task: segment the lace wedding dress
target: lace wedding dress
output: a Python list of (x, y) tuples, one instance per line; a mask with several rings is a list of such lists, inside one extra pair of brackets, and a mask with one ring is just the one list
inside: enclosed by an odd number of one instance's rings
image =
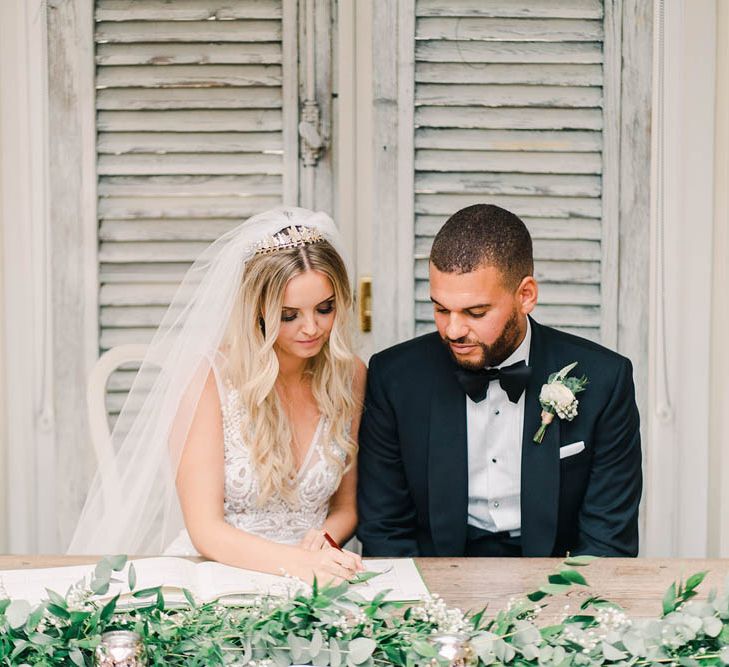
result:
[[(336, 443), (326, 441), (326, 420), (321, 417), (304, 460), (293, 483), (297, 486), (298, 503), (294, 506), (281, 497), (272, 497), (265, 505), (259, 506), (256, 501), (259, 493), (259, 485), (249, 449), (241, 431), (242, 408), (238, 391), (228, 384), (220, 389), (222, 401), (221, 409), (223, 420), (225, 475), (224, 517), (227, 523), (243, 531), (280, 543), (294, 544), (299, 542), (310, 528), (322, 526), (327, 516), (330, 499), (337, 489), (341, 480), (341, 468), (329, 460), (325, 454), (326, 446), (343, 461), (345, 454)], [(166, 555), (184, 556), (198, 555), (186, 530), (183, 530), (165, 551)]]

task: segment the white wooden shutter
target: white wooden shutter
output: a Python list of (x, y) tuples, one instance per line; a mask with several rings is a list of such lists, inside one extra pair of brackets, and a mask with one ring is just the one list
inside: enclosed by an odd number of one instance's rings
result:
[(611, 250), (604, 225), (617, 225), (617, 220), (603, 220), (604, 96), (603, 52), (605, 29), (604, 12), (601, 0), (456, 0), (446, 3), (436, 0), (416, 0), (414, 96), (415, 242), (415, 332), (420, 333), (433, 329), (427, 282), (427, 258), (434, 234), (450, 214), (465, 206), (479, 202), (495, 203), (522, 216), (534, 239), (535, 270), (540, 286), (540, 304), (535, 314), (540, 322), (599, 340), (605, 301), (600, 285)]
[[(148, 342), (182, 276), (194, 258), (214, 239), (247, 217), (283, 201), (284, 145), (293, 145), (285, 129), (284, 106), (293, 100), (294, 114), (297, 102), (296, 85), (285, 91), (286, 65), (295, 71), (296, 62), (285, 64), (283, 0), (144, 0), (96, 0), (96, 76), (100, 305), (100, 349), (128, 342)], [(119, 411), (135, 373), (131, 370), (118, 372), (110, 379), (108, 405), (111, 414)]]

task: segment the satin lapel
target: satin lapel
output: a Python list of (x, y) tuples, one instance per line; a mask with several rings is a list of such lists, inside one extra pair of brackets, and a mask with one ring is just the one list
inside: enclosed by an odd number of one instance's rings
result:
[(542, 443), (533, 443), (533, 438), (541, 423), (539, 393), (549, 374), (559, 369), (546, 346), (540, 325), (531, 320), (532, 334), (529, 361), (532, 371), (526, 391), (522, 451), (521, 502), (521, 532), (522, 552), (524, 556), (550, 556), (554, 546), (557, 524), (560, 481), (559, 450), (561, 420), (555, 418), (546, 431)]
[(428, 461), (428, 483), (430, 527), (437, 556), (461, 556), (465, 551), (468, 498), (467, 440), (466, 427), (466, 399), (450, 368), (445, 368), (440, 382), (434, 386), (431, 398)]

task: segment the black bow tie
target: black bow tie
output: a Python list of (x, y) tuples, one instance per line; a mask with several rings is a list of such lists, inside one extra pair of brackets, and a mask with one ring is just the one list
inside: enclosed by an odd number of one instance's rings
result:
[(485, 399), (487, 394), (489, 383), (494, 380), (498, 380), (502, 388), (506, 393), (511, 402), (517, 403), (525, 389), (532, 369), (522, 360), (512, 365), (499, 368), (489, 368), (477, 370), (470, 370), (459, 368), (455, 371), (457, 379), (468, 396), (475, 402), (479, 402)]

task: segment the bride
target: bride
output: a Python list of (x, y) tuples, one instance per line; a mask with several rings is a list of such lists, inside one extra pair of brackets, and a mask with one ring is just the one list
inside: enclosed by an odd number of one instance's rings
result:
[(68, 553), (106, 553), (200, 555), (226, 564), (278, 574), (287, 573), (309, 581), (347, 579), (363, 567), (359, 555), (337, 548), (353, 534), (356, 523), (356, 441), (365, 385), (366, 366), (351, 352), (350, 329), (352, 294), (338, 232), (328, 216), (298, 208), (282, 207), (254, 216), (213, 244), (190, 268), (158, 330), (112, 433), (115, 460), (103, 462), (93, 483)]

